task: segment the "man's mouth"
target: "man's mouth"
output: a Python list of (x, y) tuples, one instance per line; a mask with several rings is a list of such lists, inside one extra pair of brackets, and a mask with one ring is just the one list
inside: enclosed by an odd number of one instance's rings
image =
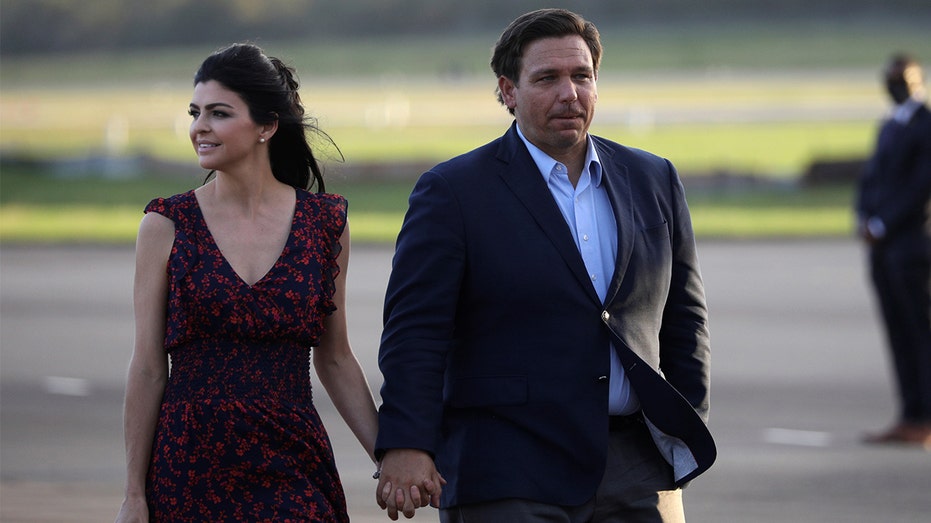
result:
[(552, 117), (555, 119), (577, 119), (582, 117), (582, 115), (577, 113), (564, 113), (562, 114), (558, 114)]

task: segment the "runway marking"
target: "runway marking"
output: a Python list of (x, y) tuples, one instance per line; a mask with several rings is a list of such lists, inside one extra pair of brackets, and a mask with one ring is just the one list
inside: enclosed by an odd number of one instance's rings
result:
[(71, 396), (77, 396), (81, 397), (88, 396), (90, 392), (90, 386), (88, 380), (80, 378), (53, 376), (47, 376), (43, 379), (46, 392), (53, 394)]
[(830, 445), (832, 438), (830, 432), (812, 431), (778, 428), (770, 428), (763, 431), (763, 440), (767, 443), (785, 445), (815, 447), (826, 447)]

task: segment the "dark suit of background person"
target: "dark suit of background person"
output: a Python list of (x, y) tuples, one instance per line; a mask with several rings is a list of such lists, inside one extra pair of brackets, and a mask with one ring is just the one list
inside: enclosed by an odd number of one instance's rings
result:
[(866, 437), (868, 442), (917, 444), (931, 450), (931, 304), (931, 170), (931, 113), (923, 101), (925, 94), (921, 69), (916, 62), (905, 56), (894, 56), (885, 72), (886, 86), (895, 106), (891, 116), (881, 127), (875, 152), (866, 169), (860, 183), (857, 207), (860, 234), (870, 247), (871, 275), (885, 325), (897, 382), (901, 410), (896, 424), (885, 432)]
[[(674, 493), (681, 520), (681, 486), (708, 468), (715, 458), (715, 446), (705, 424), (709, 405), (709, 340), (706, 307), (693, 233), (682, 186), (673, 166), (665, 159), (591, 135), (591, 142), (603, 167), (603, 183), (617, 224), (615, 268), (604, 300), (598, 297), (572, 232), (514, 123), (503, 136), (475, 150), (432, 168), (417, 181), (398, 240), (387, 292), (380, 364), (384, 379), (377, 446), (385, 455), (378, 495), (394, 498), (394, 490), (380, 491), (384, 482), (402, 478), (388, 459), (396, 449), (410, 449), (432, 463), (447, 480), (440, 504), (443, 521), (456, 521), (460, 507), (492, 507), (502, 499), (516, 502), (518, 514), (474, 513), (475, 521), (535, 521), (527, 505), (565, 506), (575, 517), (594, 507), (593, 498), (615, 467), (609, 463), (609, 443), (638, 441), (637, 459), (658, 470), (660, 488), (643, 478), (647, 504), (657, 505), (658, 489)], [(609, 428), (609, 383), (612, 343), (643, 411), (617, 418)], [(563, 16), (567, 12), (546, 10), (524, 16)], [(425, 472), (401, 486), (418, 485)]]

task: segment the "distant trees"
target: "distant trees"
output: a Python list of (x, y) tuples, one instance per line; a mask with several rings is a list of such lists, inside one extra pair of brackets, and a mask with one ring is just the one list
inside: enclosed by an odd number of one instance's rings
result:
[(305, 29), (318, 2), (301, 0), (15, 0), (3, 0), (0, 16), (0, 51), (4, 54), (27, 52), (59, 52), (71, 50), (189, 44), (251, 31), (280, 31), (286, 35)]
[[(146, 0), (3, 0), (0, 10), (0, 54), (63, 52), (90, 49), (176, 45), (249, 39), (261, 34), (283, 38), (358, 37), (423, 32), (443, 33), (484, 31), (497, 32), (516, 15), (542, 5), (538, 0)], [(882, 13), (907, 17), (931, 18), (931, 4), (925, 0), (885, 0), (880, 8), (875, 0), (704, 0), (586, 0), (566, 4), (602, 26), (639, 20), (682, 20), (785, 16), (819, 16), (848, 18), (852, 16)]]

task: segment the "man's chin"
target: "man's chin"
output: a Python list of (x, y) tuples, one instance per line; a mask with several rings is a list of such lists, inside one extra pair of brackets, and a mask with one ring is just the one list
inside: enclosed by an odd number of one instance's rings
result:
[(578, 144), (580, 141), (584, 141), (586, 137), (586, 133), (585, 130), (577, 128), (573, 128), (571, 129), (564, 129), (558, 130), (553, 134), (557, 142), (567, 147)]

